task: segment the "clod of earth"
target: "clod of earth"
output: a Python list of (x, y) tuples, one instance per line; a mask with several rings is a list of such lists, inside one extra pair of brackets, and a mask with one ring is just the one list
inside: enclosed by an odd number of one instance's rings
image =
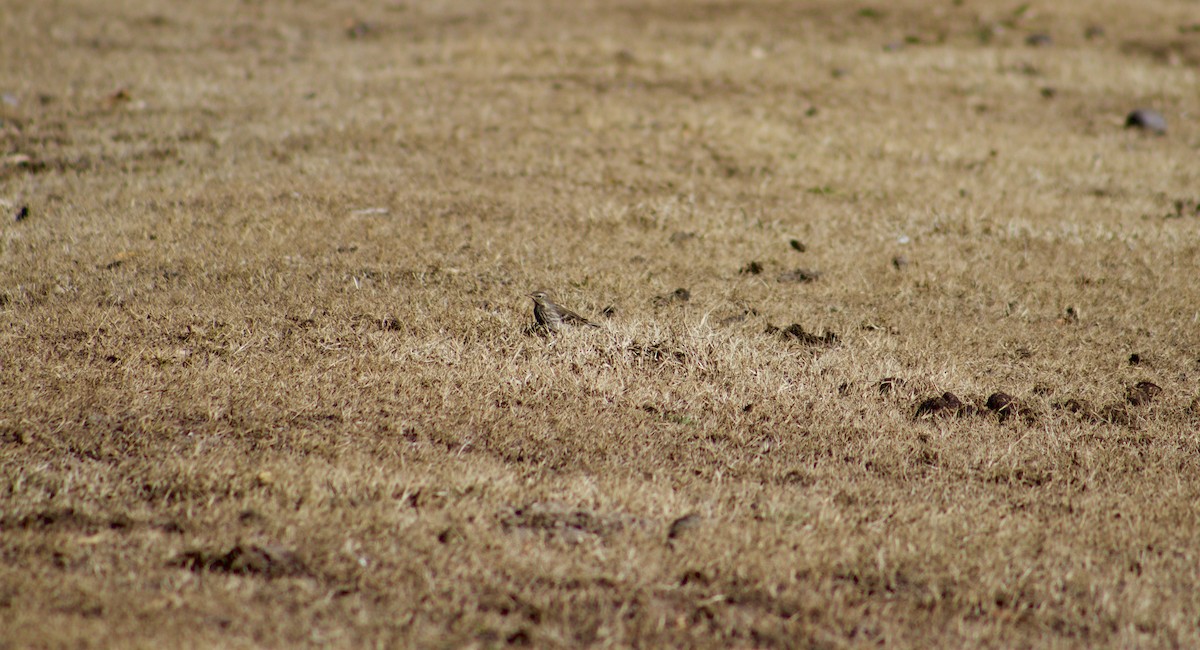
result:
[(820, 278), (822, 274), (821, 271), (805, 269), (797, 269), (780, 274), (776, 280), (783, 283), (806, 283), (813, 282)]
[(893, 392), (899, 388), (904, 386), (906, 380), (896, 377), (884, 377), (878, 384), (879, 392), (884, 395)]
[(172, 564), (195, 572), (208, 571), (247, 575), (259, 575), (270, 578), (300, 575), (307, 572), (304, 564), (293, 551), (277, 545), (237, 544), (227, 552), (196, 550), (187, 551), (176, 557)]
[(1162, 393), (1162, 388), (1154, 383), (1147, 381), (1142, 381), (1128, 388), (1126, 392), (1126, 401), (1132, 406), (1140, 406), (1147, 405), (1155, 398)]
[(67, 508), (42, 510), (19, 517), (12, 516), (0, 518), (0, 529), (36, 529), (40, 530), (59, 529), (78, 530), (90, 533), (105, 529), (121, 530), (129, 528), (135, 523), (127, 516), (120, 514), (109, 517), (99, 517), (68, 507)]
[(351, 39), (363, 39), (374, 31), (373, 26), (368, 22), (361, 20), (353, 20), (345, 29), (346, 36)]
[(534, 503), (508, 511), (500, 517), (500, 525), (507, 533), (520, 529), (543, 532), (547, 537), (557, 537), (572, 543), (580, 541), (587, 535), (604, 536), (625, 530), (628, 526), (640, 524), (635, 518), (621, 515), (606, 515), (555, 503)]
[(1053, 403), (1051, 407), (1056, 410), (1061, 410), (1078, 415), (1086, 419), (1095, 419), (1095, 414), (1094, 410), (1088, 402), (1074, 398), (1069, 398), (1067, 400)]
[(763, 265), (756, 261), (751, 261), (740, 269), (738, 273), (745, 275), (759, 275), (764, 269)]
[(688, 355), (683, 350), (671, 347), (666, 341), (660, 341), (649, 344), (640, 343), (635, 341), (628, 346), (627, 351), (635, 357), (660, 362), (674, 360), (681, 363), (686, 361)]
[(725, 326), (743, 322), (750, 316), (753, 316), (758, 314), (757, 310), (752, 308), (745, 308), (741, 312), (724, 317), (718, 321), (720, 325)]
[(795, 341), (807, 346), (832, 346), (838, 343), (840, 337), (827, 329), (821, 336), (807, 332), (799, 323), (794, 323), (785, 328), (781, 329), (772, 325), (767, 326), (765, 333), (769, 335), (779, 334), (784, 340)]
[(668, 531), (667, 539), (676, 539), (687, 533), (696, 529), (701, 525), (703, 519), (698, 513), (690, 513), (686, 515), (674, 520), (671, 524)]
[[(0, 427), (0, 442), (7, 443), (12, 443), (20, 445), (24, 445), (29, 444), (32, 440), (32, 435), (24, 429), (10, 426)], [(0, 301), (1, 306), (4, 301)]]
[(132, 96), (127, 88), (120, 88), (119, 89), (108, 95), (103, 99), (103, 106), (107, 109), (112, 109), (122, 104), (128, 103), (132, 100)]
[(987, 409), (997, 413), (1002, 422), (1019, 413), (1019, 404), (1015, 398), (1008, 394), (1001, 392), (995, 392), (988, 397), (986, 404)]
[(953, 393), (945, 392), (942, 396), (926, 399), (919, 404), (914, 415), (914, 419), (926, 417), (947, 417), (951, 416), (964, 417), (978, 413), (976, 408), (963, 402)]
[(1187, 216), (1200, 216), (1200, 200), (1189, 198), (1184, 199), (1178, 199), (1173, 202), (1174, 212), (1166, 215), (1163, 217), (1169, 219), (1180, 218)]
[(653, 305), (660, 307), (675, 303), (680, 303), (689, 301), (691, 297), (690, 291), (685, 288), (678, 288), (670, 293), (657, 296), (653, 299)]
[(680, 577), (678, 582), (680, 586), (696, 585), (701, 587), (711, 585), (711, 579), (703, 571), (696, 569), (691, 569), (684, 572)]

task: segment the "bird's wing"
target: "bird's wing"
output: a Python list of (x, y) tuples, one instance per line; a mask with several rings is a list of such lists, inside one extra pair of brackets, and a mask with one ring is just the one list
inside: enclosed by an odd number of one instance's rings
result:
[(574, 312), (566, 308), (562, 308), (562, 320), (567, 323), (594, 327), (598, 327), (600, 326), (594, 323)]

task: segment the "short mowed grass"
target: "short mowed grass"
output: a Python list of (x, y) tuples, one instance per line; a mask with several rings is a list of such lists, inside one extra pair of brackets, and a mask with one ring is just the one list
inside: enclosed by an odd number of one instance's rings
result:
[[(638, 1), (208, 2), (64, 0), (5, 4), (0, 22), (0, 474), (0, 647), (654, 647), (1186, 647), (1200, 645), (1200, 131), (1196, 126), (1200, 28), (1188, 3)], [(549, 335), (533, 330), (531, 292), (542, 288), (602, 326)], [(1163, 136), (1123, 127), (1133, 108), (1160, 110), (1170, 125)], [(1003, 412), (986, 405), (996, 392), (1016, 400)]]

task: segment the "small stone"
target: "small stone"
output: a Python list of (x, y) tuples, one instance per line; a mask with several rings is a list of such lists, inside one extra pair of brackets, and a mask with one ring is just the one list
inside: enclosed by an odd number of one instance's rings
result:
[(1160, 135), (1165, 134), (1167, 130), (1167, 124), (1165, 119), (1162, 114), (1155, 110), (1142, 108), (1132, 111), (1127, 117), (1125, 124), (1125, 128), (1137, 128)]
[(1032, 47), (1045, 47), (1053, 44), (1053, 40), (1050, 35), (1043, 33), (1035, 33), (1029, 35), (1025, 40), (1026, 44)]
[(790, 247), (794, 250), (798, 252), (803, 253), (807, 251), (807, 246), (801, 241), (797, 239), (791, 239), (789, 242)]

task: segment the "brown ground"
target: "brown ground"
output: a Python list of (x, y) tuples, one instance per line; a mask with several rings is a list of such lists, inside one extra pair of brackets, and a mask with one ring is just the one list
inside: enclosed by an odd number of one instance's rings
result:
[[(1063, 647), (1200, 647), (1200, 129), (1196, 128), (1200, 27), (1193, 2), (940, 2), (466, 1), (427, 2), (0, 0), (0, 647), (364, 646)], [(532, 290), (544, 287), (603, 327), (549, 337), (529, 332)], [(1145, 105), (1168, 118), (1164, 137), (1123, 128), (1126, 113)]]

